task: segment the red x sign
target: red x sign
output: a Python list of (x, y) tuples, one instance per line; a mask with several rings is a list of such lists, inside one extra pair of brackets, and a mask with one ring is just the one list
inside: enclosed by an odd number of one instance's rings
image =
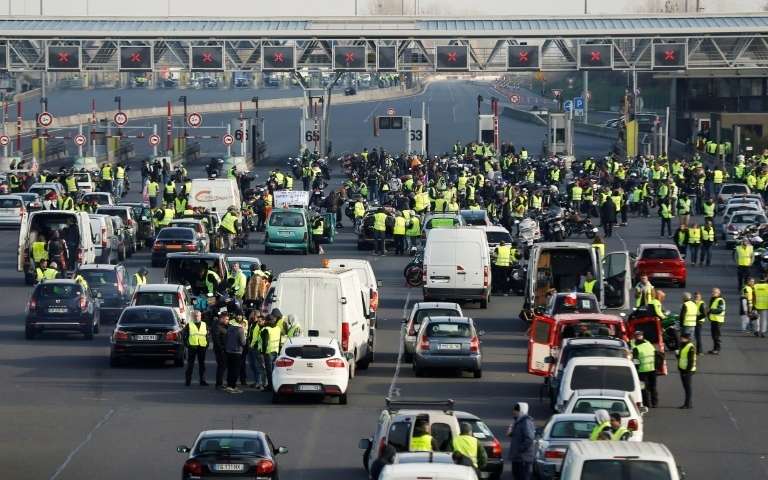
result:
[(204, 52), (201, 57), (203, 63), (213, 63), (213, 54), (209, 52)]
[(273, 63), (284, 63), (285, 61), (285, 57), (283, 53), (281, 52), (276, 52), (273, 56)]
[(135, 52), (130, 55), (130, 62), (135, 63), (139, 63), (142, 61), (142, 57), (140, 53), (139, 52)]
[(57, 56), (59, 64), (60, 63), (69, 63), (70, 58), (70, 54), (69, 52), (65, 52), (61, 51), (63, 52), (58, 52)]
[(670, 62), (674, 62), (676, 59), (676, 55), (674, 50), (668, 50), (664, 51), (664, 61)]
[(457, 52), (453, 51), (447, 54), (447, 61), (449, 62), (456, 63), (457, 61)]
[(520, 51), (518, 55), (519, 57), (519, 62), (524, 63), (525, 63), (529, 61), (529, 52), (525, 51)]
[(600, 62), (601, 60), (601, 52), (599, 51), (591, 51), (590, 61), (593, 62)]
[(350, 51), (345, 53), (345, 60), (347, 63), (351, 63), (354, 62), (355, 58), (355, 53)]

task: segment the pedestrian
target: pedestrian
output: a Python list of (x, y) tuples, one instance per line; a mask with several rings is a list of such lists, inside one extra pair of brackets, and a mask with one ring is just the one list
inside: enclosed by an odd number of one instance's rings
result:
[(644, 332), (639, 329), (634, 332), (634, 339), (629, 343), (632, 349), (633, 361), (637, 369), (639, 378), (643, 385), (642, 395), (644, 404), (650, 408), (656, 408), (658, 404), (656, 361), (657, 352), (653, 344), (644, 338)]
[(207, 324), (202, 321), (202, 313), (198, 310), (193, 311), (193, 321), (188, 323), (184, 328), (183, 337), (187, 346), (187, 365), (185, 375), (185, 385), (190, 387), (195, 361), (198, 363), (199, 383), (202, 387), (208, 385), (205, 379), (205, 360), (208, 343), (208, 333)]
[(690, 336), (694, 334), (698, 316), (698, 307), (692, 299), (690, 292), (684, 292), (682, 299), (683, 303), (680, 310), (679, 319), (682, 333), (688, 334)]
[(605, 239), (612, 237), (613, 227), (617, 220), (617, 206), (611, 199), (606, 197), (606, 199), (600, 207), (600, 216)]
[(700, 245), (702, 236), (701, 233), (701, 229), (698, 224), (699, 223), (694, 222), (688, 229), (688, 239), (687, 244), (690, 253), (689, 258), (689, 262), (691, 266), (695, 266), (698, 259)]
[(398, 212), (394, 220), (393, 234), (393, 238), (395, 246), (395, 255), (403, 255), (405, 252), (405, 237), (407, 225), (407, 221), (402, 212)]
[(220, 312), (218, 318), (214, 317), (215, 326), (212, 332), (212, 336), (215, 358), (217, 366), (216, 373), (216, 378), (215, 389), (221, 389), (225, 388), (224, 383), (224, 378), (227, 367), (227, 360), (226, 351), (227, 335), (229, 319), (227, 312)]
[(492, 276), (493, 280), (492, 284), (492, 288), (496, 293), (500, 293), (507, 295), (509, 291), (509, 287), (508, 280), (512, 258), (512, 247), (508, 245), (502, 240), (492, 253), (493, 263), (492, 270), (493, 268)]
[(386, 253), (385, 239), (386, 235), (386, 224), (388, 217), (386, 211), (382, 206), (373, 215), (374, 219), (373, 228), (374, 232), (375, 248), (374, 254), (383, 255)]
[(226, 391), (233, 393), (242, 393), (242, 390), (237, 388), (237, 384), (240, 374), (240, 369), (242, 361), (243, 349), (246, 343), (245, 333), (239, 321), (230, 321), (226, 333), (226, 342), (225, 346), (226, 350), (227, 368), (227, 386)]
[[(711, 335), (713, 343), (713, 348), (707, 353), (715, 355), (719, 355), (721, 347), (721, 328), (725, 322), (726, 308), (726, 303), (724, 299), (721, 295), (721, 290), (716, 287), (712, 289), (712, 296), (709, 302), (708, 314), (708, 318), (710, 322), (711, 331)], [(702, 345), (698, 344), (700, 349), (702, 349)]]
[(267, 382), (268, 387), (266, 391), (273, 391), (272, 373), (274, 366), (274, 362), (280, 351), (281, 347), (282, 328), (278, 323), (278, 319), (275, 313), (276, 309), (274, 309), (270, 315), (269, 321), (264, 328), (261, 329), (261, 333), (262, 354)]
[(508, 456), (512, 463), (512, 475), (514, 480), (529, 480), (532, 478), (535, 449), (534, 443), (535, 439), (535, 428), (533, 420), (528, 414), (528, 404), (524, 402), (519, 402), (514, 405), (512, 413), (514, 421), (507, 429), (507, 435), (510, 439)]
[(650, 303), (655, 297), (655, 287), (651, 283), (647, 275), (641, 275), (640, 280), (634, 288), (635, 292), (635, 307), (639, 308)]
[(682, 409), (692, 409), (692, 378), (696, 371), (696, 360), (697, 362), (696, 346), (692, 343), (690, 334), (684, 332), (681, 334), (680, 341), (681, 348), (676, 352), (678, 359), (678, 367), (685, 395), (685, 399), (683, 405), (678, 408)]
[(452, 449), (454, 453), (458, 453), (470, 459), (470, 465), (477, 469), (484, 467), (487, 462), (487, 455), (483, 447), (473, 435), (472, 425), (468, 422), (460, 422), (460, 435), (452, 439)]
[[(704, 324), (707, 318), (706, 309), (706, 305), (700, 292), (696, 291), (693, 296), (693, 301), (697, 307), (697, 322), (696, 326), (694, 330), (694, 336), (696, 345), (703, 345), (701, 334), (704, 327)], [(703, 353), (699, 350), (698, 354), (700, 355)]]
[(660, 235), (662, 238), (665, 237), (665, 231), (668, 236), (672, 236), (671, 223), (672, 213), (672, 209), (670, 206), (669, 201), (665, 199), (660, 202), (659, 209), (659, 215), (661, 219), (661, 230)]
[(680, 224), (678, 228), (675, 232), (673, 236), (676, 245), (683, 259), (686, 259), (688, 240), (688, 229), (687, 224)]
[(598, 440), (602, 440), (601, 435), (604, 433), (608, 433), (608, 440), (610, 440), (610, 415), (608, 411), (604, 409), (599, 409), (594, 411), (595, 417), (595, 421), (596, 425), (593, 428), (588, 439), (593, 441)]
[(754, 278), (750, 277), (744, 286), (741, 290), (740, 305), (740, 311), (741, 329), (742, 333), (749, 334), (757, 331), (754, 325), (755, 314), (754, 307)]
[(611, 434), (611, 441), (627, 441), (632, 437), (632, 432), (627, 428), (622, 426), (622, 420), (620, 412), (611, 412), (609, 416), (610, 420), (609, 419), (610, 426), (609, 430)]
[(739, 246), (738, 244), (734, 250), (734, 254), (737, 266), (738, 287), (740, 290), (746, 280), (750, 275), (752, 265), (754, 261), (754, 250), (748, 239), (744, 238)]
[(266, 324), (265, 318), (257, 311), (253, 311), (249, 320), (250, 330), (248, 336), (248, 341), (249, 347), (247, 357), (255, 381), (250, 386), (258, 390), (264, 390), (268, 384), (262, 351), (262, 338), (261, 331), (265, 328)]
[(704, 225), (701, 229), (701, 246), (699, 262), (699, 266), (704, 266), (706, 261), (706, 266), (710, 266), (711, 262), (711, 249), (715, 242), (715, 232), (712, 220), (713, 219), (708, 217), (705, 221)]
[(755, 283), (753, 287), (754, 295), (754, 308), (758, 314), (758, 318), (755, 325), (754, 335), (764, 338), (767, 330), (768, 330), (768, 282), (765, 278), (758, 283)]

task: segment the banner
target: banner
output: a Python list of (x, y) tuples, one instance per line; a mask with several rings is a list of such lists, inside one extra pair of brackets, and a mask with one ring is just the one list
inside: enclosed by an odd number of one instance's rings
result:
[(310, 192), (306, 191), (286, 190), (278, 190), (273, 193), (273, 202), (274, 208), (293, 207), (304, 207), (308, 206), (310, 196)]

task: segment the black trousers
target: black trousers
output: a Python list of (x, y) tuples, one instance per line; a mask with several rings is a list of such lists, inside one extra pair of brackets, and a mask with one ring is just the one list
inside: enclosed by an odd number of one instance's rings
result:
[(607, 238), (612, 236), (613, 226), (613, 222), (605, 221), (603, 221), (602, 226), (604, 232), (604, 236)]
[(185, 375), (186, 384), (190, 384), (191, 382), (195, 362), (197, 359), (198, 365), (199, 378), (201, 383), (205, 381), (205, 361), (207, 349), (206, 347), (192, 346), (187, 346), (187, 363)]
[(645, 387), (642, 391), (643, 401), (644, 405), (651, 407), (656, 407), (658, 404), (657, 381), (657, 374), (655, 370), (650, 372), (645, 372), (639, 373), (639, 379), (643, 382)]
[(738, 286), (739, 290), (741, 288), (749, 277), (751, 272), (751, 267), (747, 266), (737, 266)]
[(227, 368), (227, 385), (231, 388), (237, 387), (237, 383), (239, 376), (240, 372), (240, 368), (242, 361), (242, 353), (232, 353), (226, 352)]
[(404, 253), (405, 249), (405, 239), (404, 235), (398, 234), (397, 234), (393, 236), (394, 240), (395, 248), (395, 254), (397, 255), (401, 255)]
[(692, 407), (692, 381), (693, 373), (689, 372), (680, 372), (681, 380), (685, 395), (685, 400), (683, 405), (687, 407)]
[(513, 480), (531, 480), (533, 473), (533, 462), (512, 461), (512, 476)]
[(226, 353), (223, 348), (216, 348), (214, 349), (216, 364), (217, 362), (216, 377), (216, 386), (218, 387), (223, 386), (225, 373), (227, 369), (227, 358)]
[(241, 355), (241, 361), (239, 369), (239, 376), (240, 384), (244, 386), (247, 384), (247, 377), (246, 379), (247, 371), (246, 364), (249, 350), (248, 346), (243, 348), (243, 352)]
[(713, 351), (719, 352), (721, 348), (721, 323), (712, 321), (710, 322), (711, 328), (711, 335), (713, 343)]
[(703, 321), (697, 321), (694, 332), (695, 342), (698, 351), (701, 352), (703, 351), (702, 333), (703, 325)]
[(668, 236), (672, 234), (671, 227), (671, 219), (667, 218), (661, 218), (661, 234), (662, 238), (665, 234), (665, 230), (666, 231)]

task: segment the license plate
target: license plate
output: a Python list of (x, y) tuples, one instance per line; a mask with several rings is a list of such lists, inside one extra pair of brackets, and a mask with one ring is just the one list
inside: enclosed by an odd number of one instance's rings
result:
[(49, 313), (65, 313), (68, 311), (67, 307), (49, 307), (48, 310)]
[(279, 235), (283, 237), (287, 237), (290, 236), (291, 232), (289, 231), (278, 231)]
[(133, 338), (138, 341), (156, 341), (158, 337), (157, 335), (137, 335)]
[(439, 344), (439, 349), (444, 350), (460, 350), (461, 348), (461, 344)]
[(181, 246), (179, 245), (167, 245), (166, 248), (168, 250), (177, 250), (181, 249)]
[(232, 472), (236, 472), (243, 471), (245, 466), (242, 464), (214, 464), (214, 470), (219, 471)]
[(670, 273), (662, 272), (658, 272), (660, 273), (655, 273), (651, 276), (658, 277), (671, 277), (671, 275)]
[(301, 391), (319, 391), (321, 390), (321, 386), (319, 385), (298, 385), (298, 390)]

